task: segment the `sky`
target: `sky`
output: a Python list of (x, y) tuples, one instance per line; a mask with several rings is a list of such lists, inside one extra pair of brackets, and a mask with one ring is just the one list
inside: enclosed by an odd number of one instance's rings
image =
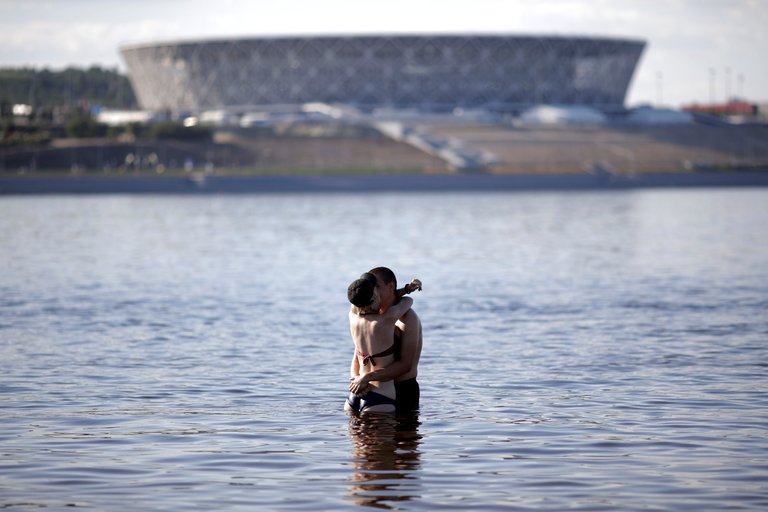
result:
[(643, 104), (675, 107), (694, 102), (725, 101), (726, 97), (740, 96), (750, 101), (768, 103), (768, 0), (391, 0), (377, 2), (352, 0), (0, 0), (0, 67), (32, 66), (60, 69), (70, 65), (85, 67), (99, 65), (126, 71), (119, 53), (119, 45), (142, 42), (221, 37), (250, 37), (288, 35), (438, 33), (578, 35), (638, 38), (648, 42), (627, 94), (627, 106)]

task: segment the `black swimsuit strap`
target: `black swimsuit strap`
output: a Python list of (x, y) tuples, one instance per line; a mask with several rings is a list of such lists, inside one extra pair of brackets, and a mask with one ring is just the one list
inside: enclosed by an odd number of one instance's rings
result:
[(394, 344), (387, 349), (379, 353), (371, 355), (367, 355), (362, 353), (358, 351), (357, 355), (363, 357), (362, 365), (366, 365), (370, 362), (375, 365), (374, 357), (381, 357), (395, 353), (396, 348), (396, 344)]

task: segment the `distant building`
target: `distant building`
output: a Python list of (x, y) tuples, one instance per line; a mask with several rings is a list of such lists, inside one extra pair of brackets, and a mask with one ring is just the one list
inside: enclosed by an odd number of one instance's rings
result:
[(516, 111), (536, 104), (585, 105), (603, 109), (622, 108), (630, 81), (645, 45), (641, 40), (581, 37), (460, 35), (288, 37), (208, 40), (141, 44), (120, 48), (141, 108), (155, 111), (194, 112), (223, 109), (234, 110), (266, 105), (290, 105), (314, 102), (351, 105), (364, 110), (383, 107), (438, 111), (459, 108), (478, 108), (502, 111)]
[(687, 112), (700, 113), (724, 116), (733, 115), (742, 115), (753, 116), (758, 114), (758, 106), (749, 102), (738, 100), (733, 100), (726, 103), (716, 104), (694, 104), (683, 106), (682, 110)]

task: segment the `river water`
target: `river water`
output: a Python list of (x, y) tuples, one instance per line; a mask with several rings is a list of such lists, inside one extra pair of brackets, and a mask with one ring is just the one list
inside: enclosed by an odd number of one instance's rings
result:
[[(0, 197), (0, 507), (13, 509), (174, 510), (340, 510), (367, 507), (408, 510), (765, 510), (768, 505), (768, 189), (691, 189), (596, 192), (367, 194), (296, 194), (225, 196), (44, 196)], [(420, 373), (422, 408), (416, 416), (347, 417), (342, 410), (352, 346), (346, 323), (346, 285), (363, 271), (378, 265), (390, 266), (403, 281), (419, 276), (425, 288), (414, 296), (425, 337)]]

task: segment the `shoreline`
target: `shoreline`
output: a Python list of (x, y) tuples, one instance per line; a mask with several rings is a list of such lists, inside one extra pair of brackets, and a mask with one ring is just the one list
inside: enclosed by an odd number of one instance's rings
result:
[(0, 177), (0, 195), (58, 194), (191, 194), (286, 193), (315, 192), (429, 192), (486, 191), (583, 190), (618, 190), (652, 188), (731, 187), (768, 187), (768, 170), (750, 171), (681, 173), (641, 173), (632, 175), (590, 174), (405, 174), (354, 176), (344, 175), (296, 176), (205, 176), (195, 175), (187, 177), (53, 176)]

